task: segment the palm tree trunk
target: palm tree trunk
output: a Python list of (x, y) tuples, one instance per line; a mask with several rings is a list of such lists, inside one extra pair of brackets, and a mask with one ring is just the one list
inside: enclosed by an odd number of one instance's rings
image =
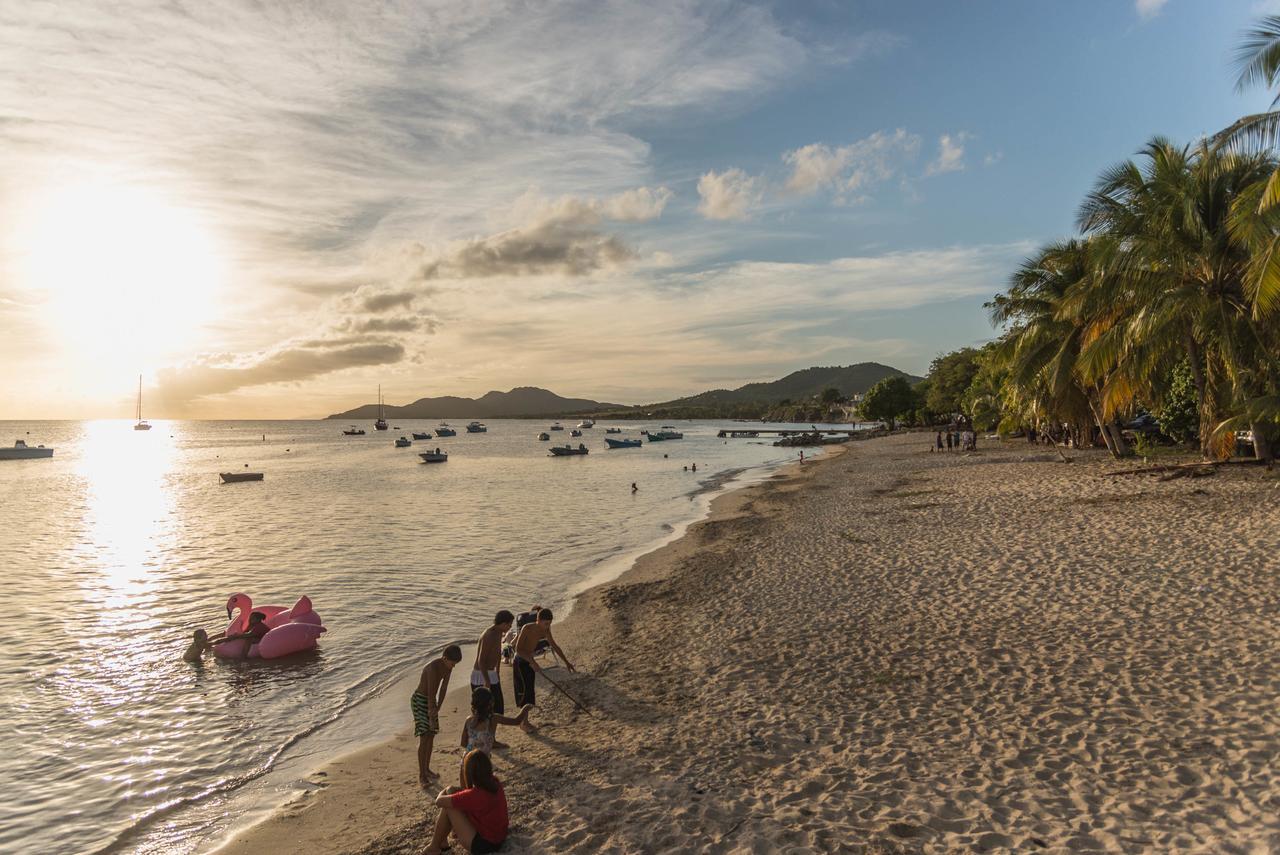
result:
[(1099, 407), (1094, 401), (1090, 400), (1089, 407), (1096, 421), (1105, 445), (1112, 456), (1118, 459), (1127, 453), (1127, 448), (1116, 445), (1115, 438), (1111, 435), (1106, 422), (1103, 418)]
[(1255, 458), (1270, 465), (1273, 460), (1273, 449), (1269, 438), (1265, 432), (1269, 425), (1258, 422), (1251, 422), (1250, 427), (1252, 433)]
[(1132, 452), (1122, 434), (1120, 427), (1113, 422), (1106, 424), (1106, 431), (1110, 433), (1113, 445), (1113, 454), (1117, 457), (1125, 457), (1130, 456)]
[(1207, 459), (1212, 456), (1210, 437), (1213, 427), (1212, 418), (1206, 418), (1207, 397), (1205, 376), (1201, 358), (1199, 345), (1189, 328), (1184, 335), (1184, 343), (1197, 394), (1196, 409), (1199, 419), (1198, 439), (1202, 456)]

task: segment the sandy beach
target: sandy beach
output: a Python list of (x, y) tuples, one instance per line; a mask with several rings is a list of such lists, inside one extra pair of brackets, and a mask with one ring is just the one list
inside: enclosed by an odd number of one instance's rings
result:
[[(1280, 583), (1280, 480), (1255, 467), (1221, 467), (1208, 478), (1101, 477), (1135, 464), (1073, 449), (1069, 465), (1049, 448), (984, 442), (976, 454), (929, 454), (925, 434), (866, 441), (716, 500), (711, 517), (677, 541), (644, 557), (619, 580), (589, 591), (555, 632), (580, 671), (550, 673), (595, 712), (588, 717), (541, 683), (534, 736), (503, 729), (511, 747), (494, 755), (512, 807), (512, 835), (504, 851), (537, 853), (654, 852), (1280, 852)], [(416, 853), (425, 847), (435, 812), (418, 788), (406, 697), (404, 731), (386, 744), (339, 760), (313, 778), (319, 786), (221, 850), (233, 854), (268, 851)], [(455, 689), (443, 716), (434, 767), (455, 776), (466, 695)], [(469, 659), (453, 678), (461, 690)]]

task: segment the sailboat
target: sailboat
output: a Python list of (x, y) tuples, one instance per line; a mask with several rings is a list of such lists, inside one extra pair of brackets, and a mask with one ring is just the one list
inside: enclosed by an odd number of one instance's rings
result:
[(141, 396), (142, 392), (142, 375), (139, 375), (138, 390), (136, 413), (137, 422), (133, 428), (136, 431), (143, 431), (150, 430), (152, 426), (142, 418)]
[(388, 429), (388, 424), (384, 417), (384, 407), (380, 384), (378, 390), (378, 417), (374, 424), (375, 430), (384, 431)]

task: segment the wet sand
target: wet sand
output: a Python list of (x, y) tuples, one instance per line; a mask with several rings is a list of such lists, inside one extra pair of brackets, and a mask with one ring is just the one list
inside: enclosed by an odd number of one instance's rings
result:
[[(844, 452), (718, 499), (711, 517), (610, 584), (589, 591), (555, 632), (580, 672), (549, 672), (595, 712), (587, 717), (541, 683), (536, 736), (501, 730), (511, 747), (494, 758), (513, 811), (509, 852), (1080, 852), (1280, 852), (1280, 558), (1280, 481), (1248, 467), (1224, 467), (1210, 478), (1099, 477), (1125, 467), (1097, 452), (1071, 451), (1071, 465), (1044, 448), (983, 443), (977, 454), (929, 454), (926, 435), (908, 434), (848, 445)], [(261, 852), (264, 846), (328, 852), (413, 853), (425, 848), (435, 811), (415, 785), (414, 740), (407, 734), (326, 768), (318, 788), (232, 843), (226, 852)], [(436, 768), (456, 775), (464, 693), (452, 693), (443, 719)]]

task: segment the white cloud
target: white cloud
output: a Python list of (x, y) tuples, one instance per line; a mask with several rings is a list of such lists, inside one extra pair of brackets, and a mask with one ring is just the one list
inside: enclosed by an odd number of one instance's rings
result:
[(1149, 19), (1157, 15), (1165, 5), (1168, 0), (1135, 0), (1135, 6), (1138, 16), (1144, 19)]
[(752, 209), (758, 205), (763, 195), (762, 181), (757, 177), (748, 175), (740, 168), (732, 168), (722, 172), (709, 171), (700, 177), (697, 187), (700, 199), (698, 210), (705, 218), (716, 220), (744, 220), (750, 218)]
[(809, 195), (821, 189), (833, 188), (839, 202), (863, 194), (872, 186), (895, 176), (904, 160), (914, 157), (919, 150), (920, 138), (900, 128), (893, 131), (878, 131), (865, 138), (844, 146), (832, 147), (818, 142), (784, 153), (782, 159), (792, 169), (785, 185), (788, 191), (801, 195)]
[(660, 187), (653, 189), (646, 187), (640, 187), (621, 193), (603, 201), (601, 208), (602, 213), (611, 220), (641, 222), (659, 218), (673, 194), (667, 187)]
[(929, 176), (964, 170), (965, 141), (971, 136), (967, 133), (962, 131), (955, 134), (942, 134), (939, 139), (939, 152), (937, 158), (927, 166), (924, 175)]

